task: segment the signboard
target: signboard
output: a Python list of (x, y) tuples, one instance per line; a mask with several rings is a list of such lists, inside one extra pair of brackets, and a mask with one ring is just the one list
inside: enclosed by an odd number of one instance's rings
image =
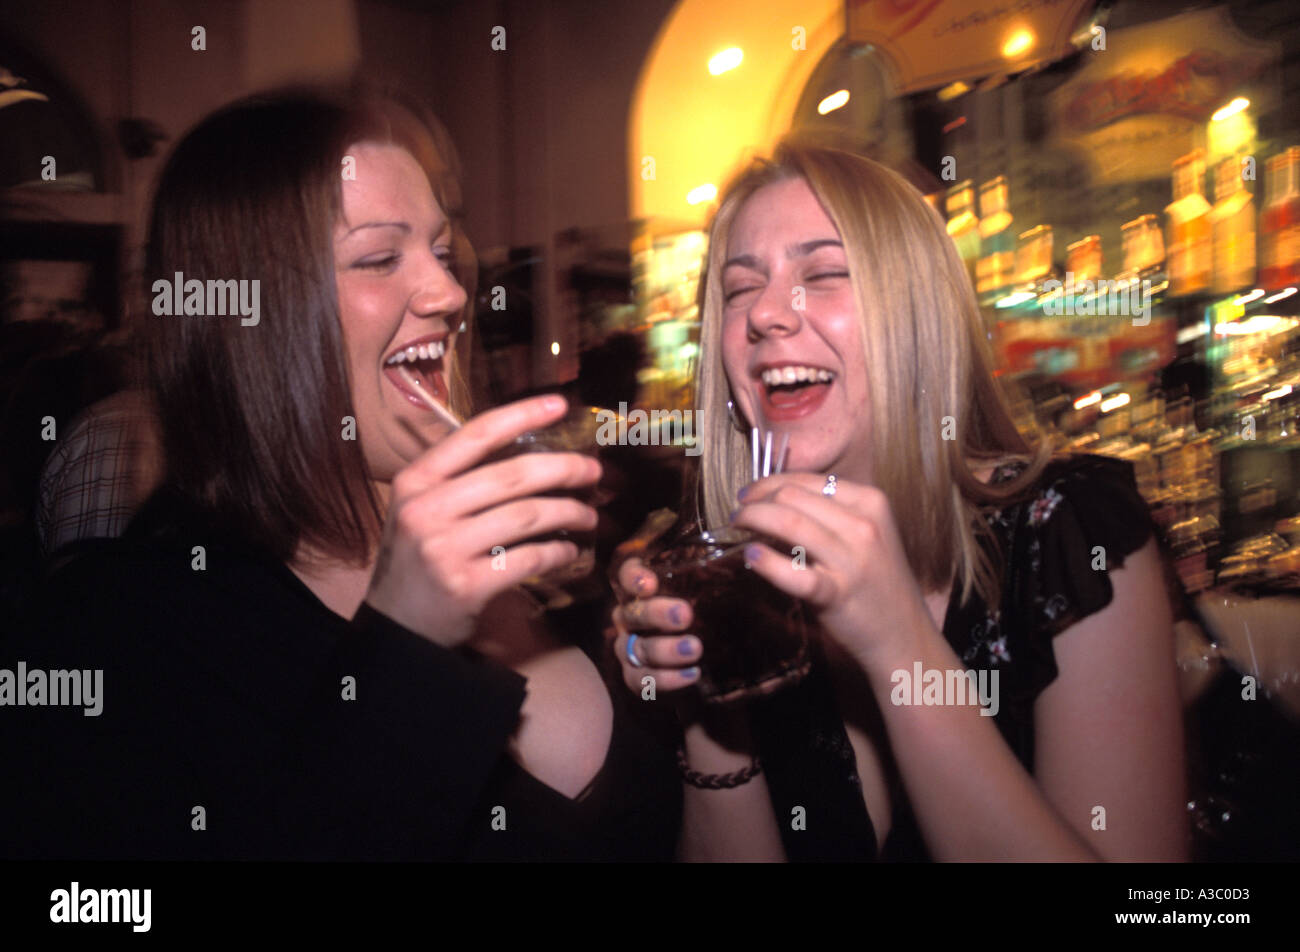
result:
[(1189, 13), (1108, 34), (1105, 50), (1085, 53), (1085, 66), (1050, 96), (1050, 120), (1057, 143), (1086, 157), (1097, 184), (1169, 178), (1174, 160), (1204, 143), (1204, 131), (1212, 113), (1243, 92), (1258, 106), (1257, 76), (1277, 57), (1274, 45), (1245, 38), (1234, 28), (1222, 8)]
[(1072, 50), (1070, 35), (1093, 4), (1092, 0), (846, 0), (847, 38), (850, 43), (867, 43), (877, 47), (889, 66), (897, 93), (909, 93), (945, 85), (957, 80), (974, 79), (1001, 72), (1019, 71), (1039, 63), (1054, 61)]

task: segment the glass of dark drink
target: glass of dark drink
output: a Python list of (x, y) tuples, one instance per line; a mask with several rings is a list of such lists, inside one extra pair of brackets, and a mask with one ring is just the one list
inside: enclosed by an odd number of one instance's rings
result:
[(753, 541), (762, 541), (782, 552), (781, 543), (730, 527), (688, 536), (649, 553), (645, 564), (658, 577), (658, 595), (681, 598), (691, 603), (694, 619), (690, 631), (702, 641), (701, 674), (697, 683), (703, 700), (709, 703), (725, 704), (770, 694), (802, 681), (811, 667), (808, 638), (801, 602), (776, 588), (745, 565), (744, 548)]
[[(594, 407), (578, 406), (572, 408), (563, 418), (548, 427), (526, 432), (487, 458), (486, 462), (497, 462), (528, 453), (573, 452), (600, 458), (604, 448), (599, 444), (600, 414), (610, 412)], [(530, 579), (528, 583), (545, 589), (558, 588), (589, 575), (595, 569), (596, 531), (582, 532), (560, 530), (529, 541), (542, 541), (558, 539), (574, 542), (579, 547), (579, 555), (573, 562), (538, 579)], [(555, 496), (571, 496), (597, 509), (610, 500), (610, 492), (597, 485), (570, 490), (560, 490), (544, 495)], [(562, 601), (551, 598), (548, 592), (548, 601)]]

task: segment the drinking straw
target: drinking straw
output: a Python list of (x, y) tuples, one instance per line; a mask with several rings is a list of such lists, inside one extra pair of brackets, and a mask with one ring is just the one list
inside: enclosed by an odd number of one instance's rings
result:
[(425, 402), (429, 407), (454, 429), (459, 429), (464, 423), (447, 408), (442, 405), (423, 389), (419, 383), (401, 363), (396, 366), (399, 373), (408, 384)]
[(780, 474), (783, 470), (785, 458), (788, 448), (789, 440), (790, 436), (788, 431), (783, 433), (779, 447), (775, 469), (775, 473)]
[(772, 431), (766, 431), (765, 446), (763, 466), (763, 475), (765, 478), (771, 474)]
[(759, 431), (757, 427), (753, 427), (751, 433), (752, 464), (751, 471), (751, 482), (756, 482), (759, 478)]

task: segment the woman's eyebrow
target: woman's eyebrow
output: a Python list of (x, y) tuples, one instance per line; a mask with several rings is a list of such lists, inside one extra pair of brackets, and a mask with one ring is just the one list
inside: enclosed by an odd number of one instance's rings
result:
[(759, 262), (757, 257), (751, 254), (743, 254), (734, 257), (725, 262), (722, 269), (724, 271), (729, 268), (735, 266), (739, 266), (759, 270)]
[(843, 243), (838, 239), (828, 239), (815, 239), (787, 247), (786, 252), (787, 257), (792, 258), (806, 256), (821, 248), (830, 246), (843, 248)]
[[(843, 243), (838, 239), (815, 239), (786, 247), (786, 258), (804, 257), (823, 247), (836, 247), (843, 248)], [(729, 259), (724, 264), (722, 270), (735, 266), (739, 266), (761, 271), (761, 265), (758, 258), (751, 254), (742, 254)]]
[(408, 233), (412, 230), (408, 222), (367, 222), (358, 225), (350, 229), (345, 233), (344, 237), (350, 237), (355, 233), (364, 229), (383, 228), (396, 228)]

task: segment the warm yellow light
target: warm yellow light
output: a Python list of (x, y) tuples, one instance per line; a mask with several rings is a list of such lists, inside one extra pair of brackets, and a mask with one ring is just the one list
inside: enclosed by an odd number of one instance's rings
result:
[(715, 54), (709, 61), (708, 66), (709, 72), (713, 75), (718, 75), (738, 67), (743, 59), (743, 52), (740, 48), (732, 47)]
[(940, 89), (937, 94), (938, 99), (945, 102), (956, 98), (970, 91), (971, 87), (962, 81), (956, 81)]
[(1260, 333), (1271, 334), (1290, 329), (1300, 323), (1294, 319), (1286, 318), (1276, 315), (1261, 315), (1253, 316), (1245, 320), (1220, 323), (1215, 325), (1215, 333), (1221, 336), (1236, 335), (1247, 335)]
[(687, 202), (691, 205), (696, 205), (713, 200), (717, 194), (716, 186), (709, 184), (705, 184), (692, 189), (687, 195)]
[(1002, 52), (1003, 58), (1013, 59), (1026, 52), (1034, 46), (1036, 39), (1032, 31), (1022, 28), (1011, 34), (1003, 45)]
[(1233, 302), (1233, 306), (1243, 306), (1256, 300), (1264, 296), (1267, 293), (1261, 289), (1255, 289), (1250, 292), (1237, 298)]
[(1288, 395), (1292, 393), (1292, 386), (1288, 384), (1266, 393), (1262, 396), (1262, 400), (1267, 401), (1280, 398)]
[(1031, 291), (1019, 291), (1005, 296), (997, 300), (995, 305), (998, 309), (1013, 307), (1031, 300), (1036, 299), (1037, 295)]
[(1264, 303), (1274, 303), (1289, 297), (1297, 293), (1297, 287), (1289, 287), (1277, 293), (1264, 299)]
[(1237, 97), (1215, 112), (1212, 116), (1212, 121), (1221, 121), (1231, 116), (1246, 110), (1250, 105), (1250, 101), (1243, 97)]
[(817, 110), (819, 114), (825, 115), (844, 106), (850, 100), (850, 94), (848, 90), (842, 89), (824, 98), (818, 105)]
[(1102, 401), (1101, 400), (1100, 407), (1101, 412), (1106, 413), (1129, 404), (1131, 399), (1129, 394), (1125, 393), (1120, 393), (1115, 396)]
[(553, 341), (551, 345), (551, 352), (554, 356), (558, 356), (560, 352), (560, 345), (558, 341)]
[(1100, 403), (1102, 399), (1101, 391), (1094, 391), (1075, 400), (1073, 404), (1074, 409), (1078, 410)]

